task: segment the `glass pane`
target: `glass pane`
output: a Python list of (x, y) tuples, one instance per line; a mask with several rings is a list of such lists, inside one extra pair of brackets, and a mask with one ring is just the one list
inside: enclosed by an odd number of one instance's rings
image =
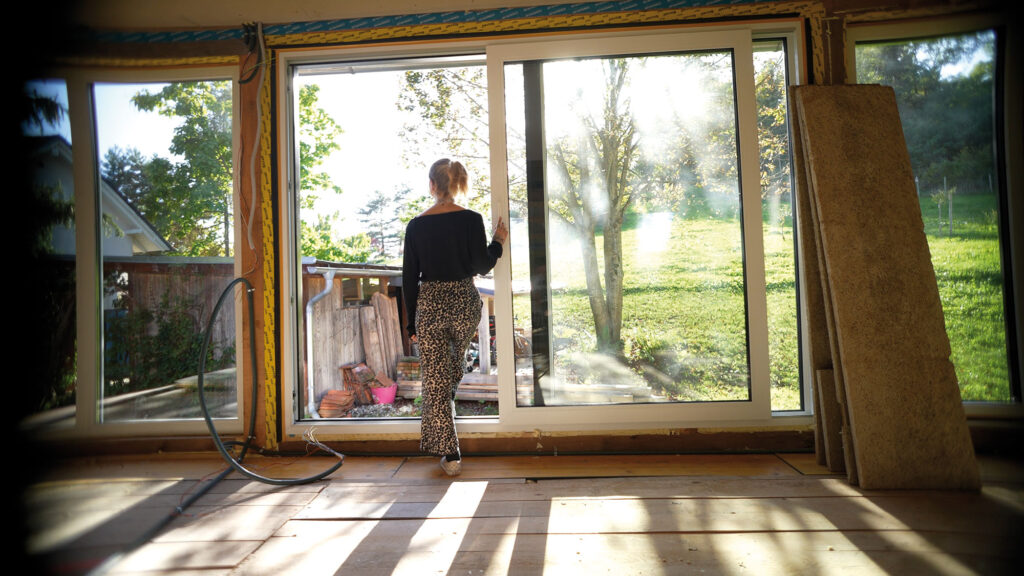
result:
[[(532, 92), (542, 87), (544, 191), (527, 186), (526, 206), (513, 210), (513, 286), (516, 292), (516, 332), (532, 355), (523, 363), (519, 405), (552, 405), (749, 400), (749, 386), (740, 194), (737, 173), (736, 130), (732, 56), (731, 52), (529, 63), (506, 67), (509, 133), (525, 127), (527, 167), (533, 162), (532, 134), (541, 114), (531, 110)], [(509, 167), (512, 178), (521, 178), (522, 168)], [(524, 124), (512, 124), (517, 113), (527, 118)], [(522, 163), (521, 157), (510, 152), (510, 164)], [(532, 313), (525, 313), (524, 296)]]
[(771, 385), (771, 405), (773, 410), (801, 410), (803, 405), (800, 372), (800, 343), (797, 313), (795, 242), (792, 202), (792, 189), (787, 100), (787, 63), (785, 42), (776, 40), (754, 42), (755, 91), (758, 119), (758, 138), (760, 153), (760, 175), (769, 339), (769, 374)]
[[(100, 179), (99, 185), (103, 279), (104, 374), (99, 413), (102, 421), (201, 418), (197, 382), (204, 333), (217, 298), (234, 276), (233, 239), (232, 86), (229, 80), (162, 84), (96, 84), (94, 88)], [(212, 417), (237, 416), (235, 306), (222, 306), (212, 330), (212, 343), (206, 354), (204, 385)]]
[(31, 254), (35, 269), (22, 277), (27, 284), (21, 292), (21, 298), (28, 298), (21, 305), (35, 311), (37, 319), (28, 329), (32, 342), (34, 377), (21, 382), (21, 386), (34, 386), (26, 395), (32, 403), (26, 407), (32, 414), (21, 424), (26, 427), (47, 426), (73, 426), (75, 419), (76, 379), (76, 311), (75, 288), (76, 252), (74, 210), (75, 201), (67, 88), (64, 80), (35, 80), (24, 84), (24, 94), (29, 100), (31, 115), (22, 127), (31, 163), (27, 185), (31, 188), (24, 196), (30, 199), (32, 208), (29, 212), (39, 216)]
[[(524, 103), (524, 77), (522, 64), (506, 64), (504, 70), (505, 84), (507, 172), (509, 201), (510, 233), (507, 244), (508, 250), (506, 255), (511, 261), (512, 279), (513, 326), (517, 406), (533, 406), (535, 397), (543, 397), (539, 392), (535, 394), (533, 361), (530, 257), (529, 214), (527, 196), (527, 161), (525, 144), (526, 122)], [(546, 289), (546, 279), (538, 276), (537, 285), (539, 289)], [(539, 239), (539, 250), (543, 250), (544, 239), (542, 235)]]
[(995, 34), (990, 30), (975, 33), (930, 39), (856, 45), (857, 81), (894, 86), (943, 308), (962, 399), (971, 401), (1011, 402), (1007, 353), (1007, 326), (1004, 308), (1004, 272), (1001, 266), (1000, 193), (997, 174), (993, 127)]
[[(330, 66), (298, 67), (293, 84), (298, 94), (301, 183), (298, 203), (303, 294), (301, 353), (303, 365), (300, 418), (404, 418), (420, 416), (420, 381), (416, 348), (408, 339), (400, 279), (406, 223), (431, 205), (428, 171), (433, 162), (443, 157), (463, 162), (469, 174), (470, 192), (455, 202), (481, 213), (489, 228), (490, 200), (486, 73), (482, 58), (467, 57), (456, 63), (435, 60), (400, 63), (373, 63)], [(493, 313), (493, 278), (475, 279), (485, 305), (479, 330), (466, 353), (466, 374), (458, 390), (456, 410), (458, 416), (497, 415), (497, 384)], [(333, 274), (330, 291), (325, 294), (328, 275)]]

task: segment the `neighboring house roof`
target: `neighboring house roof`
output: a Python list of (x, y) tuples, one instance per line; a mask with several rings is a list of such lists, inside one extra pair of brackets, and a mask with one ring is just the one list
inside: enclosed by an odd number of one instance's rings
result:
[[(100, 178), (101, 208), (104, 215), (108, 217), (131, 242), (133, 254), (151, 254), (171, 251), (172, 247), (143, 215), (107, 180)], [(72, 147), (61, 135), (29, 137), (29, 141), (34, 143), (37, 154), (41, 156), (50, 155), (59, 160), (66, 162), (70, 171), (72, 164)], [(73, 178), (65, 186), (68, 196), (73, 196)]]

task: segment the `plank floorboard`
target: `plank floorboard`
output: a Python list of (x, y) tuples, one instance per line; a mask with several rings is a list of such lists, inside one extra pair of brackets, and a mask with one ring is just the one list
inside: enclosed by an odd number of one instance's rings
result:
[(214, 541), (260, 540), (268, 538), (285, 522), (301, 510), (302, 506), (237, 506), (217, 507), (193, 505), (181, 516), (175, 519), (158, 535), (154, 538), (154, 542), (181, 542)]
[(909, 495), (894, 494), (855, 498), (743, 498), (639, 499), (557, 498), (549, 500), (484, 502), (477, 500), (453, 499), (438, 503), (396, 503), (375, 508), (370, 516), (360, 518), (353, 514), (301, 516), (295, 518), (325, 520), (410, 520), (476, 518), (539, 518), (544, 520), (542, 530), (547, 533), (580, 533), (671, 532), (805, 530), (937, 530), (997, 535), (1007, 531), (1024, 533), (1024, 519), (996, 502), (976, 497), (959, 498), (945, 494)]
[[(785, 477), (766, 482), (752, 482), (748, 479), (712, 477), (648, 477), (628, 479), (617, 478), (591, 479), (584, 483), (573, 480), (544, 480), (526, 483), (496, 483), (489, 481), (467, 481), (487, 484), (480, 498), (481, 502), (542, 501), (560, 498), (585, 498), (609, 500), (629, 499), (704, 498), (825, 497), (858, 497), (863, 493), (840, 479), (813, 479), (801, 477)], [(296, 518), (309, 519), (368, 517), (383, 517), (388, 507), (397, 503), (437, 503), (467, 480), (437, 484), (413, 486), (333, 483), (325, 488)]]
[(233, 568), (262, 545), (262, 540), (254, 541), (235, 541), (227, 545), (221, 542), (211, 542), (200, 544), (193, 542), (158, 542), (150, 543), (129, 554), (108, 573), (117, 574), (143, 572), (188, 570), (191, 575), (193, 570), (214, 570), (218, 573), (225, 573)]
[[(800, 474), (774, 455), (745, 455), (742, 459), (728, 455), (704, 455), (584, 456), (515, 456), (496, 458), (465, 458), (461, 479), (514, 477), (523, 478), (670, 476), (713, 475), (742, 476), (795, 476)], [(436, 458), (411, 458), (395, 475), (395, 479), (432, 478), (445, 477)]]
[[(697, 533), (548, 533), (531, 529), (536, 523), (505, 519), (501, 522), (458, 519), (433, 519), (365, 523), (291, 522), (241, 566), (238, 573), (325, 574), (343, 573), (380, 574), (448, 573), (496, 574), (565, 573), (581, 574), (626, 573), (674, 573), (685, 570), (725, 573), (745, 571), (761, 574), (801, 573), (940, 574), (1007, 573), (1012, 558), (1005, 554), (1006, 541), (995, 542), (986, 537), (956, 533), (922, 534), (906, 530), (877, 533), (841, 530)], [(294, 563), (283, 562), (281, 558), (294, 558)]]
[[(276, 487), (241, 478), (224, 480), (141, 547), (123, 556), (109, 574), (185, 573), (194, 576), (275, 574), (298, 575), (472, 574), (476, 575), (742, 573), (771, 574), (1012, 574), (1024, 558), (1019, 539), (1024, 530), (1024, 477), (1018, 462), (992, 461), (980, 466), (987, 483), (980, 492), (863, 490), (834, 475), (821, 474), (812, 454), (800, 455), (575, 456), (471, 458), (476, 476), (434, 476), (434, 458), (353, 458), (346, 462), (348, 475), (303, 486)], [(146, 532), (197, 488), (216, 460), (157, 457), (159, 474), (167, 474), (173, 463), (186, 477), (140, 475), (136, 462), (92, 461), (32, 486), (25, 497), (32, 510), (28, 532), (34, 558), (55, 574), (83, 574)], [(328, 459), (306, 459), (299, 466), (315, 467)]]
[(777, 456), (794, 468), (800, 473), (804, 475), (829, 475), (833, 474), (828, 467), (818, 463), (816, 455), (812, 453), (784, 453)]
[[(149, 455), (107, 456), (59, 461), (47, 471), (44, 481), (98, 480), (163, 479), (202, 479), (215, 476), (229, 466), (219, 454), (172, 454), (163, 453)], [(337, 458), (321, 456), (267, 457), (256, 454), (248, 454), (244, 460), (245, 467), (261, 475), (284, 478), (300, 478), (318, 473), (332, 466), (337, 462)], [(335, 479), (389, 480), (406, 460), (401, 457), (347, 457), (343, 466), (328, 478)], [(225, 479), (246, 482), (251, 480), (235, 471)]]

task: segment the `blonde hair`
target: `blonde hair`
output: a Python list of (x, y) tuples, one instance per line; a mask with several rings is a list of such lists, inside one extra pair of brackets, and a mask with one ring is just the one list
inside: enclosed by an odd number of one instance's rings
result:
[(445, 158), (437, 161), (430, 168), (429, 175), (430, 181), (434, 184), (439, 200), (449, 200), (458, 194), (468, 191), (468, 175), (466, 169), (460, 162)]

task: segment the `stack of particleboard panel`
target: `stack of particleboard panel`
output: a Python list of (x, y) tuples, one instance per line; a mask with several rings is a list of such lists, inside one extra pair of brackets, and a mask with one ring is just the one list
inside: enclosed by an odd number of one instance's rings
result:
[(857, 482), (866, 489), (978, 489), (980, 478), (952, 364), (948, 338), (893, 90), (882, 86), (856, 85), (852, 86), (800, 86), (793, 89), (804, 156), (825, 267), (834, 331), (834, 345), (840, 361), (835, 370), (837, 395), (848, 413)]
[[(798, 115), (791, 114), (793, 125), (792, 150), (798, 231), (800, 267), (804, 281), (801, 292), (804, 299), (807, 329), (809, 333), (809, 357), (813, 379), (812, 390), (815, 424), (815, 450), (818, 463), (825, 465), (834, 473), (847, 472), (850, 482), (856, 483), (855, 467), (852, 462), (847, 467), (846, 458), (852, 458), (852, 449), (844, 451), (843, 440), (850, 441), (849, 434), (842, 435), (844, 417), (836, 398), (835, 382), (833, 378), (833, 367), (838, 365), (837, 351), (829, 346), (833, 340), (830, 336), (832, 320), (825, 305), (831, 301), (824, 296), (828, 290), (820, 241), (808, 186), (809, 176), (803, 154)], [(795, 105), (790, 101), (790, 110), (795, 110)]]

